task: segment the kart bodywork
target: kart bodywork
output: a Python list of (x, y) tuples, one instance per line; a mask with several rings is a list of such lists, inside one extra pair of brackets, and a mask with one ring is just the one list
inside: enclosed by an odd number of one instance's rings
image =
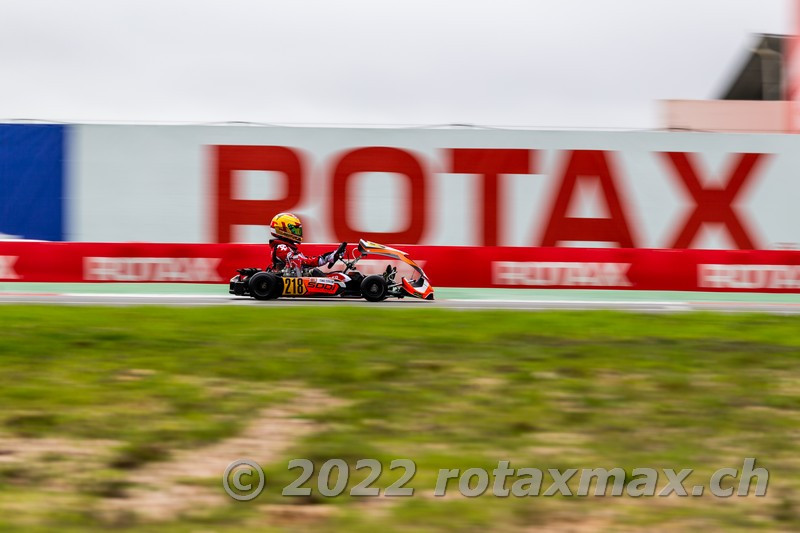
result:
[[(346, 243), (342, 243), (336, 252), (332, 261), (327, 265), (330, 270), (340, 261), (345, 267), (340, 270), (323, 272), (317, 268), (298, 271), (288, 267), (281, 271), (263, 270), (256, 268), (237, 269), (238, 274), (230, 280), (229, 293), (240, 296), (249, 296), (261, 300), (275, 299), (281, 297), (329, 297), (364, 298), (370, 301), (381, 301), (389, 297), (403, 298), (412, 297), (427, 300), (434, 300), (434, 290), (421, 267), (410, 258), (406, 252), (361, 239), (350, 260), (346, 259)], [(365, 276), (355, 268), (357, 263), (366, 256), (376, 256), (398, 261), (410, 266), (414, 272), (410, 279), (402, 276), (400, 282), (396, 281), (397, 268), (389, 265), (382, 274)]]

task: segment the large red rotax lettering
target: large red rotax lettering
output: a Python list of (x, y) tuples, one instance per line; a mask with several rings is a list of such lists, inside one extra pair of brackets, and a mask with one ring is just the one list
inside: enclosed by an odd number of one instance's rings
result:
[[(551, 212), (541, 242), (541, 246), (557, 247), (559, 243), (573, 241), (615, 243), (620, 247), (631, 248), (635, 246), (624, 208), (620, 190), (615, 184), (616, 180), (610, 162), (611, 154), (603, 151), (587, 150), (577, 150), (566, 153), (566, 163), (559, 187), (553, 202)], [(609, 218), (583, 218), (566, 216), (579, 179), (586, 179), (598, 180), (609, 212)]]
[[(414, 244), (420, 242), (426, 226), (427, 204), (427, 177), (420, 163), (412, 153), (401, 149), (388, 147), (368, 147), (353, 150), (344, 154), (334, 166), (330, 211), (332, 215), (333, 227), (337, 240), (352, 242), (362, 238), (379, 242)], [(347, 193), (347, 183), (352, 176), (363, 172), (379, 172), (396, 173), (405, 177), (409, 188), (408, 200), (404, 202), (397, 198), (400, 205), (406, 206), (408, 211), (408, 224), (403, 230), (396, 232), (373, 232), (353, 227), (349, 216), (354, 210)]]
[(483, 246), (498, 246), (498, 213), (504, 211), (504, 206), (500, 204), (502, 196), (498, 193), (498, 183), (500, 174), (528, 174), (536, 171), (531, 171), (531, 159), (534, 151), (523, 149), (453, 149), (451, 151), (452, 173), (477, 174), (482, 176), (482, 187), (477, 199), (476, 213), (482, 213), (482, 219), (478, 241)]
[[(331, 218), (319, 221), (332, 230), (333, 240), (353, 242), (362, 238), (390, 244), (422, 244), (428, 238), (440, 204), (432, 205), (431, 180), (426, 171), (427, 165), (416, 153), (396, 147), (360, 147), (344, 152), (325, 169), (323, 190), (331, 190), (327, 196), (303, 197), (308, 185), (301, 151), (283, 146), (234, 146), (213, 146), (214, 169), (213, 196), (215, 200), (213, 232), (217, 243), (232, 242), (234, 225), (266, 226), (272, 214), (302, 208)], [(533, 246), (556, 247), (572, 242), (613, 244), (625, 248), (637, 248), (637, 237), (631, 214), (633, 205), (627, 201), (622, 176), (615, 165), (615, 153), (601, 150), (573, 150), (562, 152), (563, 165), (555, 177), (555, 191), (549, 199), (532, 198), (530, 210), (545, 214), (543, 230), (532, 233), (540, 236)], [(679, 221), (672, 237), (665, 244), (672, 248), (690, 248), (704, 224), (723, 225), (739, 249), (755, 249), (760, 247), (753, 228), (737, 209), (737, 200), (754, 177), (766, 154), (756, 153), (736, 154), (723, 186), (705, 186), (693, 153), (664, 152), (655, 154), (665, 165), (679, 188), (687, 193), (695, 205)], [(480, 247), (508, 244), (502, 213), (506, 212), (502, 175), (537, 174), (538, 151), (533, 149), (475, 148), (453, 148), (445, 151), (444, 171), (455, 174), (471, 174), (481, 177), (475, 192), (476, 206), (462, 206), (476, 222), (467, 239)], [(348, 192), (348, 184), (357, 173), (397, 173), (405, 183), (405, 192), (394, 199), (405, 224), (397, 232), (379, 232), (355, 226), (357, 204)], [(286, 181), (285, 193), (279, 199), (251, 200), (233, 197), (236, 170), (272, 171), (282, 175)], [(570, 207), (577, 197), (577, 188), (584, 183), (595, 183), (599, 201), (605, 203), (607, 215), (583, 217), (570, 214)]]
[[(223, 243), (232, 242), (232, 227), (236, 225), (268, 225), (273, 214), (291, 210), (298, 205), (302, 193), (303, 167), (299, 153), (290, 148), (279, 146), (248, 146), (226, 145), (215, 146), (214, 155), (216, 162), (216, 225), (216, 242)], [(254, 200), (234, 199), (232, 193), (234, 172), (243, 170), (264, 171), (273, 171), (283, 174), (287, 180), (286, 195), (282, 198), (275, 200)]]
[(670, 248), (689, 248), (703, 225), (709, 223), (721, 224), (726, 227), (733, 241), (739, 249), (755, 249), (757, 246), (752, 233), (744, 222), (742, 216), (735, 211), (734, 202), (752, 175), (765, 154), (757, 153), (745, 153), (739, 154), (726, 185), (722, 187), (703, 187), (697, 174), (697, 166), (693, 161), (693, 154), (681, 152), (665, 152), (664, 155), (673, 168), (675, 177), (685, 186), (695, 203), (695, 207), (679, 228)]

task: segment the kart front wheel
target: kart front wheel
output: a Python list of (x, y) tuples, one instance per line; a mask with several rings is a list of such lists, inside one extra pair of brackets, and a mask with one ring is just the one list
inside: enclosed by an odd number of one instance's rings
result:
[(388, 297), (388, 283), (382, 275), (372, 275), (365, 278), (364, 279), (361, 284), (361, 291), (364, 298), (371, 302), (376, 302), (384, 300)]
[(279, 294), (280, 281), (278, 277), (271, 273), (267, 272), (258, 272), (251, 277), (249, 281), (250, 292), (253, 297), (259, 300), (267, 300), (277, 298)]

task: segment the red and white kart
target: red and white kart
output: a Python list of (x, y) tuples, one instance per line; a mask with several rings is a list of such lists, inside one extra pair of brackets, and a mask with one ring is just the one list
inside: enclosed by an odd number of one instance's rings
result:
[[(231, 279), (229, 292), (235, 295), (252, 297), (261, 300), (275, 299), (281, 297), (327, 297), (364, 298), (369, 301), (375, 302), (384, 300), (389, 297), (403, 298), (412, 297), (427, 300), (434, 300), (434, 290), (423, 270), (405, 252), (362, 239), (350, 260), (346, 259), (346, 243), (342, 243), (327, 266), (331, 270), (339, 261), (344, 265), (343, 269), (327, 272), (323, 272), (316, 268), (307, 268), (299, 272), (289, 266), (281, 271), (263, 270), (256, 268), (237, 269), (238, 274)], [(367, 256), (383, 257), (409, 265), (415, 271), (410, 280), (402, 276), (400, 282), (396, 281), (397, 268), (389, 265), (382, 274), (365, 276), (355, 268), (357, 263)]]

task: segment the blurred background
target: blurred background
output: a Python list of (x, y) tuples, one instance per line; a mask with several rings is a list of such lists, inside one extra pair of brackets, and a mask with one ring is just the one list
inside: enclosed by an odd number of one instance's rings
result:
[(657, 100), (722, 98), (747, 52), (757, 46), (756, 34), (792, 35), (795, 28), (792, 0), (656, 0), (645, 3), (629, 0), (500, 1), (489, 4), (480, 1), (379, 3), (351, 0), (335, 3), (312, 0), (288, 3), (235, 0), (229, 2), (172, 0), (155, 5), (147, 2), (80, 0), (66, 4), (56, 0), (4, 1), (0, 23), (0, 50), (4, 79), (0, 92), (0, 118), (52, 121), (173, 122), (242, 122), (287, 124), (414, 125), (466, 124), (547, 128), (663, 128)]
[[(2, 531), (666, 531), (799, 530), (800, 311), (800, 136), (800, 4), (791, 0), (406, 1), (193, 1), (5, 0), (0, 6), (0, 526)], [(229, 296), (227, 283), (237, 268), (267, 265), (270, 219), (287, 210), (303, 219), (305, 253), (324, 253), (342, 241), (372, 240), (407, 250), (436, 286), (436, 301), (253, 301)], [(687, 485), (704, 484), (718, 468), (741, 469), (746, 456), (770, 472), (766, 497), (551, 497), (433, 497), (438, 469), (496, 468), (500, 460), (516, 468), (622, 468), (629, 482), (636, 468), (694, 469)], [(374, 485), (384, 491), (403, 472), (387, 470), (393, 458), (411, 458), (417, 465), (413, 498), (324, 497), (312, 477), (308, 497), (280, 496), (300, 472), (287, 468), (292, 458), (309, 458), (318, 470), (330, 459), (345, 460), (348, 489), (365, 478), (358, 459), (377, 458), (385, 472)], [(233, 501), (220, 486), (227, 464), (248, 457), (264, 466), (266, 491), (251, 502)], [(383, 272), (385, 261), (364, 261), (364, 273)]]

